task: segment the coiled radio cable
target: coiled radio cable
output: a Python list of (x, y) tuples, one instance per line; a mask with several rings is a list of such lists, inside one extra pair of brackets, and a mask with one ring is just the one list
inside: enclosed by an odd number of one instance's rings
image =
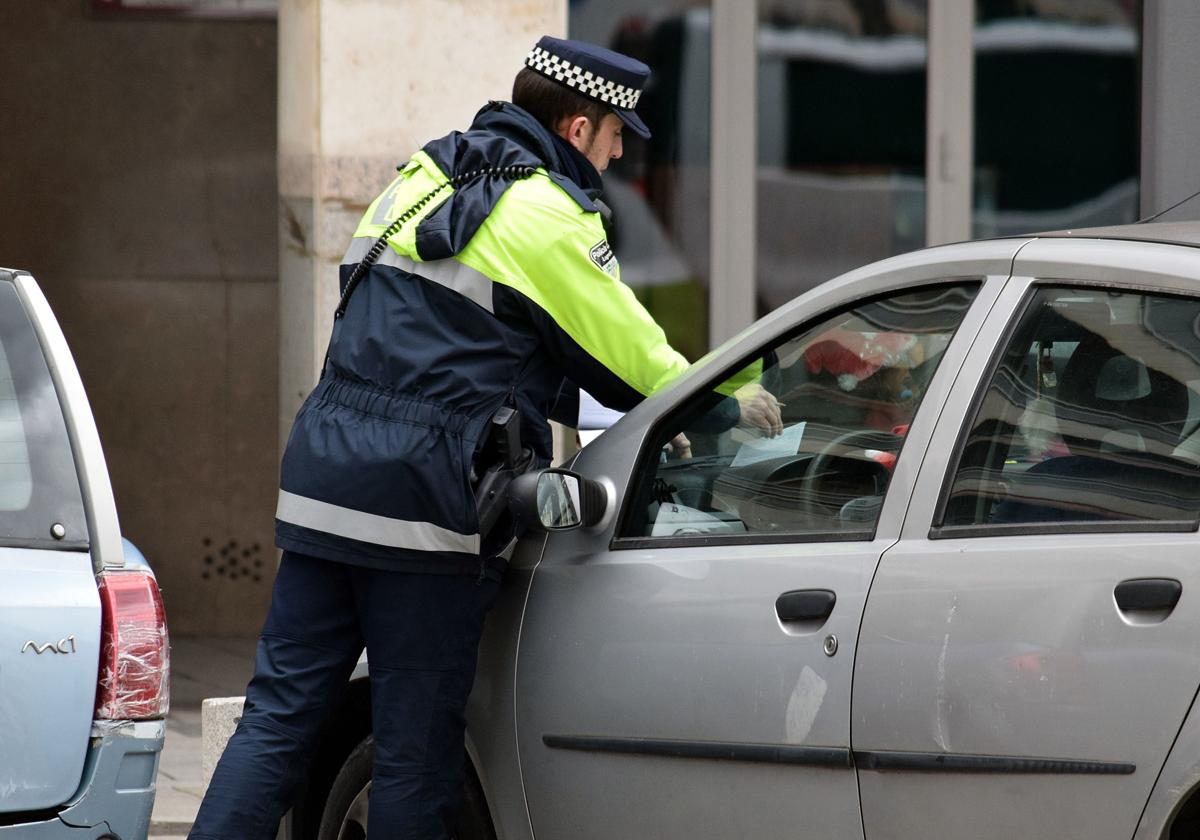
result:
[(357, 265), (351, 275), (341, 296), (334, 318), (339, 320), (344, 314), (350, 298), (358, 284), (382, 254), (388, 242), (405, 224), (419, 213), (430, 201), (447, 187), (459, 188), (481, 177), (493, 177), (511, 181), (530, 177), (536, 172), (535, 167), (527, 165), (508, 165), (510, 166), (485, 167), (461, 173), (452, 177), (429, 192), (391, 222)]

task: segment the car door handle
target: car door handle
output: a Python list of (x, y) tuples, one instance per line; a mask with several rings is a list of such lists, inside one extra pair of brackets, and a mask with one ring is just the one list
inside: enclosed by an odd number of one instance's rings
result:
[(1161, 578), (1127, 579), (1116, 586), (1114, 593), (1116, 602), (1119, 609), (1126, 612), (1135, 611), (1170, 610), (1174, 608), (1181, 596), (1182, 584), (1178, 580)]
[(807, 589), (785, 592), (778, 597), (775, 606), (778, 617), (783, 622), (823, 620), (830, 615), (836, 603), (836, 596), (833, 591), (822, 589)]

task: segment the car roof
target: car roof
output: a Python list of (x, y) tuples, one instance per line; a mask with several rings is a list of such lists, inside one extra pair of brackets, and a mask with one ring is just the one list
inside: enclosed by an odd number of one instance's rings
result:
[(1200, 248), (1200, 221), (1170, 222), (1133, 224), (1062, 230), (1038, 233), (1029, 235), (1038, 238), (1078, 238), (1138, 241), (1173, 244)]

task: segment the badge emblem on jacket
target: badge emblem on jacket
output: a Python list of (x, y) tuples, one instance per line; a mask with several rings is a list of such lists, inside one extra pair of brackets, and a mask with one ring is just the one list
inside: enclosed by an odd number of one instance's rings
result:
[(618, 261), (612, 249), (607, 240), (602, 240), (590, 249), (590, 259), (602, 270), (614, 278), (618, 276), (618, 272), (619, 266)]

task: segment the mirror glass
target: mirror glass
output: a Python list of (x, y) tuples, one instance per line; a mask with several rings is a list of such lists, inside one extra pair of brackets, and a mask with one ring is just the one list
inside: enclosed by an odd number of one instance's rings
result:
[(537, 487), (537, 509), (541, 524), (548, 529), (562, 529), (575, 527), (581, 524), (580, 505), (580, 481), (577, 476), (561, 473), (548, 471), (539, 476)]

